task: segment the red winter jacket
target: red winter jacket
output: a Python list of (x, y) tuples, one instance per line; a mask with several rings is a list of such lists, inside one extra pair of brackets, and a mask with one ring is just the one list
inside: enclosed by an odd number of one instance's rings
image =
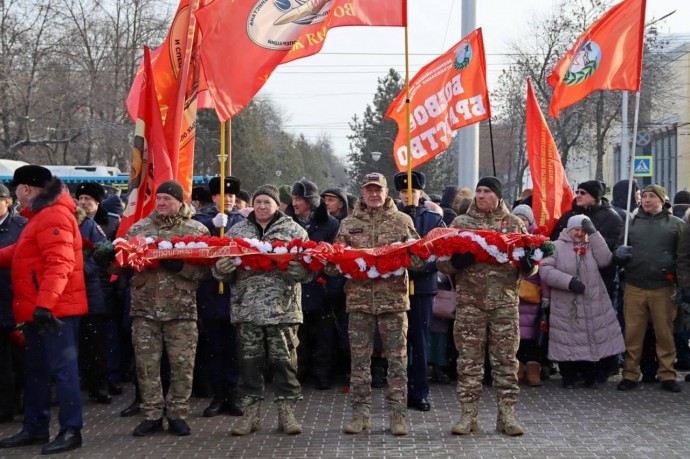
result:
[(57, 317), (84, 315), (88, 310), (84, 280), (82, 246), (82, 241), (74, 212), (77, 207), (60, 179), (54, 178), (21, 214), (30, 219), (16, 244), (0, 249), (0, 267), (11, 268), (11, 274), (14, 297), (13, 302), (13, 311), (17, 323), (32, 321), (35, 307), (40, 306), (48, 309)]

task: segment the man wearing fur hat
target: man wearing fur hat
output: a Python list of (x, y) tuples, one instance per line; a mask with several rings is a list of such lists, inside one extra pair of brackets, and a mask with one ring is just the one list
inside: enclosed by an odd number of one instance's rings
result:
[(48, 443), (49, 439), (51, 386), (54, 382), (58, 401), (60, 430), (56, 438), (42, 449), (43, 454), (59, 453), (82, 447), (81, 430), (83, 426), (82, 407), (77, 357), (78, 351), (77, 340), (79, 317), (87, 312), (83, 265), (82, 240), (74, 214), (76, 206), (64, 183), (43, 166), (25, 165), (15, 170), (11, 186), (15, 186), (15, 192), (22, 209), (21, 214), (29, 220), (16, 243), (0, 250), (0, 268), (10, 268), (14, 296), (13, 311), (16, 322), (26, 322), (25, 333), (27, 348), (27, 372), (24, 405), (24, 420), (22, 432), (0, 441), (0, 449)]
[[(118, 301), (116, 294), (117, 282), (111, 282), (111, 273), (102, 267), (97, 274), (89, 269), (94, 263), (93, 259), (85, 264), (87, 275), (87, 292), (89, 296), (89, 314), (81, 322), (80, 331), (82, 342), (91, 342), (95, 345), (82, 346), (82, 362), (84, 368), (98, 368), (98, 371), (88, 371), (89, 393), (92, 400), (106, 404), (111, 402), (111, 395), (118, 395), (123, 392), (118, 382), (120, 367), (119, 359), (120, 339), (120, 328), (124, 306), (122, 301)], [(78, 185), (75, 192), (79, 208), (84, 211), (87, 217), (94, 221), (107, 240), (111, 241), (115, 239), (120, 221), (119, 215), (109, 212), (104, 204), (106, 192), (101, 184), (93, 182), (83, 182)], [(84, 239), (97, 243), (101, 239), (85, 238), (83, 233), (91, 226), (80, 223), (80, 230)], [(101, 293), (93, 291), (98, 287), (102, 291), (103, 300), (95, 300)], [(100, 312), (94, 313), (93, 304), (101, 304)], [(104, 389), (107, 381), (109, 392)], [(102, 373), (101, 378), (96, 375)], [(106, 348), (109, 352), (105, 353)]]
[[(410, 271), (411, 288), (410, 295), (410, 308), (407, 313), (408, 317), (408, 390), (407, 407), (421, 411), (429, 411), (431, 406), (427, 399), (429, 394), (428, 369), (428, 353), (433, 300), (434, 296), (437, 292), (436, 263), (432, 262), (426, 264), (422, 271)], [(432, 229), (446, 226), (443, 221), (443, 217), (420, 204), (421, 197), (426, 183), (426, 177), (421, 171), (411, 171), (411, 186), (412, 190), (411, 205), (408, 194), (408, 177), (407, 172), (400, 172), (394, 176), (394, 185), (400, 199), (399, 210), (408, 214), (412, 219), (416, 230), (420, 237), (426, 236)]]
[[(241, 379), (239, 387), (244, 414), (232, 428), (232, 435), (248, 435), (261, 429), (260, 403), (264, 396), (264, 368), (268, 363), (273, 371), (274, 399), (278, 407), (279, 430), (287, 434), (299, 434), (303, 430), (295, 418), (294, 407), (301, 398), (301, 387), (297, 378), (296, 355), (298, 343), (297, 329), (303, 318), (301, 307), (301, 283), (309, 278), (309, 272), (296, 260), (290, 261), (286, 271), (276, 270), (271, 271), (236, 269), (233, 257), (223, 257), (216, 262), (214, 275), (232, 284), (232, 321), (237, 328), (239, 339), (239, 356)], [(269, 242), (280, 241), (286, 243), (296, 239), (308, 240), (307, 232), (290, 217), (278, 210), (280, 203), (279, 189), (272, 185), (261, 185), (253, 194), (253, 210), (246, 219), (229, 229), (227, 237), (251, 238)]]
[[(349, 317), (348, 333), (351, 351), (351, 372), (350, 397), (353, 414), (352, 420), (344, 426), (344, 433), (355, 434), (370, 428), (371, 388), (371, 355), (374, 348), (374, 334), (378, 327), (388, 362), (388, 387), (385, 396), (388, 404), (390, 429), (394, 435), (406, 435), (410, 432), (407, 417), (407, 337), (408, 321), (406, 312), (409, 308), (408, 283), (408, 274), (406, 270), (403, 275), (363, 280), (349, 279), (345, 286), (346, 306)], [(388, 192), (386, 177), (379, 173), (366, 174), (361, 189), (361, 196), (351, 215), (342, 221), (336, 240), (356, 249), (377, 247), (419, 238), (411, 218), (398, 210)], [(413, 256), (412, 260), (416, 269), (422, 269), (423, 261)], [(337, 274), (337, 269), (329, 265), (326, 270), (330, 274)]]
[[(457, 368), (458, 375), (457, 396), (462, 406), (462, 417), (451, 429), (454, 434), (465, 435), (478, 430), (478, 411), (483, 379), (486, 342), (492, 367), (493, 384), (497, 397), (498, 413), (496, 430), (510, 436), (522, 435), (525, 431), (515, 418), (515, 407), (519, 393), (517, 377), (518, 365), (516, 354), (519, 345), (518, 282), (521, 276), (528, 276), (536, 272), (534, 259), (525, 257), (521, 259), (521, 267), (517, 268), (509, 263), (501, 264), (477, 263), (471, 253), (458, 253), (449, 259), (437, 261), (438, 270), (454, 275), (457, 295), (457, 314), (453, 334), (458, 355)], [(502, 198), (503, 184), (498, 178), (489, 176), (479, 179), (475, 191), (475, 196), (466, 213), (457, 217), (450, 227), (494, 231), (502, 233), (528, 233), (520, 218), (511, 214)]]
[[(208, 351), (205, 360), (209, 382), (213, 393), (212, 401), (203, 413), (204, 417), (212, 417), (222, 413), (238, 416), (242, 415), (242, 410), (237, 400), (236, 389), (239, 382), (239, 367), (237, 357), (236, 330), (230, 319), (230, 309), (231, 293), (229, 285), (225, 286), (223, 293), (219, 293), (219, 282), (212, 278), (200, 281), (197, 293), (197, 306), (201, 325), (200, 334), (200, 342), (205, 342), (207, 346), (199, 346)], [(223, 191), (224, 201), (221, 203), (221, 177), (212, 177), (209, 181), (207, 192), (213, 204), (202, 212), (196, 214), (194, 218), (203, 223), (214, 237), (220, 235), (220, 229), (224, 228), (225, 233), (232, 227), (245, 219), (235, 207), (235, 197), (240, 191), (240, 180), (228, 175)], [(218, 210), (222, 207), (223, 211)]]
[[(334, 312), (331, 304), (327, 302), (326, 278), (322, 275), (308, 282), (302, 284), (302, 298), (301, 302), (304, 319), (298, 331), (299, 344), (298, 351), (298, 377), (302, 383), (311, 376), (316, 390), (326, 390), (331, 387), (330, 378), (336, 333)], [(310, 241), (333, 243), (339, 226), (338, 220), (329, 214), (325, 203), (319, 195), (317, 186), (309, 180), (302, 180), (294, 183), (291, 189), (292, 203), (287, 210), (287, 214), (292, 216), (295, 221), (307, 231)]]
[(75, 193), (79, 207), (83, 209), (88, 217), (94, 220), (101, 228), (109, 241), (114, 240), (120, 221), (118, 217), (109, 213), (101, 204), (105, 198), (105, 190), (101, 184), (93, 182), (83, 182), (78, 185)]
[[(179, 436), (190, 435), (190, 429), (185, 420), (188, 414), (192, 385), (194, 361), (198, 335), (197, 324), (196, 291), (198, 281), (209, 275), (210, 271), (206, 265), (190, 264), (178, 259), (159, 260), (159, 266), (134, 273), (130, 282), (131, 288), (132, 339), (135, 355), (137, 379), (141, 397), (141, 409), (146, 419), (134, 429), (133, 436), (145, 436), (163, 429), (163, 413), (168, 418), (168, 431)], [(132, 225), (126, 236), (128, 240), (136, 236), (169, 239), (176, 236), (195, 236), (208, 235), (209, 231), (204, 225), (192, 218), (192, 210), (184, 201), (182, 185), (172, 180), (160, 184), (155, 193), (156, 206), (150, 215)], [(167, 350), (170, 366), (170, 388), (164, 400), (160, 377), (160, 369), (163, 347)]]
[(677, 252), (685, 226), (683, 221), (672, 215), (665, 189), (659, 185), (649, 185), (643, 189), (641, 206), (629, 225), (628, 245), (621, 245), (614, 251), (614, 261), (625, 267), (626, 281), (624, 300), (625, 337), (626, 349), (623, 370), (623, 379), (618, 385), (618, 390), (625, 391), (635, 388), (640, 375), (640, 362), (642, 346), (648, 321), (651, 319), (656, 338), (656, 348), (658, 364), (657, 378), (661, 383), (661, 389), (671, 392), (680, 392), (681, 388), (676, 382), (676, 373), (674, 366), (676, 351), (673, 334), (673, 324), (676, 314), (676, 305), (674, 301)]

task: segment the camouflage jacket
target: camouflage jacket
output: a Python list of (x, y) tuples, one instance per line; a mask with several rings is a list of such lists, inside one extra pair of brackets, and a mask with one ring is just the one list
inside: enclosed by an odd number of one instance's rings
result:
[[(197, 319), (196, 297), (197, 282), (210, 275), (210, 267), (206, 265), (193, 265), (185, 262), (183, 269), (178, 273), (173, 273), (163, 268), (149, 269), (134, 273), (130, 281), (131, 287), (131, 316), (164, 321), (178, 319)], [(173, 216), (161, 216), (155, 210), (147, 217), (133, 224), (127, 233), (127, 239), (139, 236), (149, 237), (169, 239), (174, 236), (197, 235), (209, 235), (208, 229), (201, 223), (192, 219), (192, 211), (185, 203), (178, 214)]]
[[(438, 260), (437, 265), (439, 270), (447, 274), (455, 274), (458, 306), (469, 305), (486, 310), (510, 306), (518, 308), (518, 301), (519, 269), (510, 263), (499, 264), (493, 263), (475, 263), (462, 270), (457, 270), (451, 265), (450, 260)], [(482, 230), (491, 230), (504, 233), (527, 233), (524, 223), (517, 217), (511, 214), (505, 204), (501, 201), (497, 209), (489, 213), (482, 212), (477, 209), (474, 202), (470, 206), (467, 213), (456, 217), (451, 224), (451, 228), (462, 228)]]
[[(278, 270), (268, 272), (239, 269), (232, 274), (231, 318), (233, 323), (249, 323), (259, 326), (263, 326), (283, 324), (300, 324), (303, 320), (301, 305), (301, 285), (290, 277), (286, 272)], [(294, 239), (308, 240), (308, 236), (306, 231), (290, 217), (279, 211), (273, 221), (264, 229), (257, 223), (252, 212), (247, 219), (235, 225), (228, 230), (227, 237), (254, 238), (265, 241), (279, 241), (288, 242)]]
[[(360, 200), (355, 207), (352, 215), (342, 220), (335, 242), (342, 242), (353, 248), (373, 248), (419, 238), (411, 218), (406, 214), (399, 211), (392, 199), (388, 197), (381, 209), (371, 210)], [(405, 311), (409, 309), (408, 283), (408, 272), (401, 276), (392, 276), (386, 279), (348, 280), (345, 285), (346, 307), (348, 312), (363, 312), (376, 315), (389, 312)]]

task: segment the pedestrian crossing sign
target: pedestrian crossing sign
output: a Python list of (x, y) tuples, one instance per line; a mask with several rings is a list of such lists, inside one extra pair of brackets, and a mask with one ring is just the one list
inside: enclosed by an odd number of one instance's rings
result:
[(653, 177), (652, 164), (652, 156), (635, 156), (633, 166), (634, 172), (634, 176), (639, 177)]

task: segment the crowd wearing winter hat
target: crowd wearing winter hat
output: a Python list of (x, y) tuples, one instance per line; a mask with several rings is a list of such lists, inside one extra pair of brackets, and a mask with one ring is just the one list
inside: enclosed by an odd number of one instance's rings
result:
[[(663, 187), (653, 184), (641, 187), (633, 180), (633, 196), (628, 196), (628, 180), (615, 184), (611, 203), (606, 196), (606, 187), (596, 179), (577, 184), (572, 210), (562, 216), (552, 236), (560, 250), (545, 259), (538, 272), (521, 280), (533, 284), (531, 298), (526, 287), (517, 303), (520, 334), (516, 363), (517, 380), (537, 387), (558, 368), (564, 388), (578, 388), (581, 377), (585, 387), (600, 386), (622, 366), (622, 379), (616, 387), (622, 391), (635, 389), (639, 379), (657, 381), (662, 390), (680, 392), (676, 370), (690, 364), (687, 333), (680, 335), (668, 326), (677, 308), (667, 299), (675, 297), (690, 303), (690, 267), (687, 226), (690, 192), (681, 189), (671, 200)], [(224, 186), (216, 176), (205, 186), (191, 190), (198, 220), (212, 232), (249, 220), (272, 224), (261, 219), (262, 207), (281, 208), (315, 240), (333, 241), (331, 234), (350, 213), (367, 209), (366, 203), (339, 187), (320, 188), (307, 178), (277, 187), (271, 184), (261, 185), (251, 194), (241, 188), (240, 179), (227, 176)], [(299, 281), (302, 291), (300, 302), (305, 321), (298, 331), (296, 382), (320, 389), (331, 388), (335, 381), (345, 383), (349, 369), (348, 315), (345, 304), (344, 279), (336, 275)], [(238, 354), (234, 344), (228, 349), (213, 347), (232, 331), (214, 332), (217, 320), (230, 327), (229, 310), (234, 281), (228, 280), (225, 296), (217, 294), (217, 281), (211, 279), (210, 297), (197, 294), (197, 306), (203, 329), (199, 338), (212, 343), (213, 351), (199, 347), (197, 365), (213, 361), (195, 375), (194, 393), (213, 397), (203, 416), (213, 416), (223, 413), (242, 415), (246, 425), (238, 425), (237, 434), (252, 434), (256, 425), (244, 393), (241, 371), (228, 361), (215, 360), (208, 355)], [(424, 196), (428, 178), (418, 170), (389, 177), (375, 171), (366, 175), (361, 185), (388, 190), (389, 182), (403, 199), (397, 210), (410, 216), (418, 230), (426, 227), (423, 217), (449, 225), (460, 215), (478, 210), (472, 190), (448, 186), (437, 196), (430, 194), (410, 210), (406, 203), (408, 185), (416, 195)], [(446, 383), (458, 376), (453, 363), (459, 349), (453, 346), (452, 320), (443, 319), (421, 333), (432, 339), (411, 344), (411, 352), (424, 351), (410, 362), (406, 408), (427, 411), (433, 409), (433, 393), (421, 381)], [(115, 195), (107, 197), (102, 185), (86, 182), (78, 185), (74, 193), (84, 211), (111, 237), (106, 227), (123, 212), (123, 201)], [(126, 357), (115, 363), (110, 352), (101, 356), (107, 367), (103, 377), (86, 390), (92, 402), (107, 403), (122, 392), (121, 383), (138, 377), (135, 370), (123, 368)], [(37, 165), (18, 171), (12, 183), (47, 190), (56, 180)], [(524, 193), (510, 212), (529, 231), (537, 230), (530, 194)], [(111, 285), (108, 270), (105, 283), (119, 303), (106, 317), (107, 327), (120, 327), (127, 312), (122, 310), (126, 287)], [(373, 386), (385, 385), (387, 354), (375, 343), (369, 370)], [(486, 176), (475, 185), (502, 206), (506, 192), (500, 178)], [(294, 416), (300, 405), (281, 403), (279, 417), (284, 433), (302, 432)], [(168, 180), (155, 190), (173, 201), (173, 208), (184, 207), (184, 190), (178, 182)], [(81, 444), (80, 425), (59, 434), (51, 448), (74, 448)], [(503, 404), (498, 407), (504, 434), (519, 435), (524, 430)], [(646, 331), (650, 324), (655, 331), (651, 357), (658, 362), (651, 374), (644, 366)], [(187, 436), (191, 430), (175, 407), (164, 415), (173, 421), (170, 432)], [(38, 436), (17, 436), (0, 441), (0, 446), (9, 447), (48, 441), (42, 431)], [(401, 407), (391, 415), (391, 431), (400, 436), (411, 431)], [(473, 413), (470, 409), (453, 428), (454, 434), (472, 433)], [(360, 411), (353, 410), (353, 421), (345, 426), (349, 434), (370, 427)], [(147, 388), (122, 415), (150, 409)], [(126, 338), (117, 343), (103, 340), (94, 346), (129, 354)], [(163, 428), (156, 418), (136, 428), (135, 435), (147, 435)], [(551, 311), (551, 335), (543, 335), (538, 326), (544, 310)], [(222, 191), (234, 199), (232, 209), (219, 209), (214, 197)], [(172, 262), (161, 265), (171, 276), (181, 276), (186, 264)], [(0, 396), (0, 421), (14, 418), (15, 405), (7, 413)], [(664, 315), (650, 294), (664, 290)], [(459, 271), (475, 269), (473, 260), (455, 261)], [(0, 184), (0, 202), (10, 199), (10, 190)], [(418, 301), (425, 293), (422, 280), (415, 280)], [(415, 361), (440, 371), (412, 370)], [(221, 319), (210, 309), (217, 306), (229, 314)], [(594, 341), (598, 346), (581, 349), (575, 344)], [(629, 241), (623, 245), (626, 219), (629, 224)], [(0, 213), (0, 228), (10, 221)], [(414, 340), (411, 325), (408, 340)], [(131, 330), (118, 330), (126, 336)]]

